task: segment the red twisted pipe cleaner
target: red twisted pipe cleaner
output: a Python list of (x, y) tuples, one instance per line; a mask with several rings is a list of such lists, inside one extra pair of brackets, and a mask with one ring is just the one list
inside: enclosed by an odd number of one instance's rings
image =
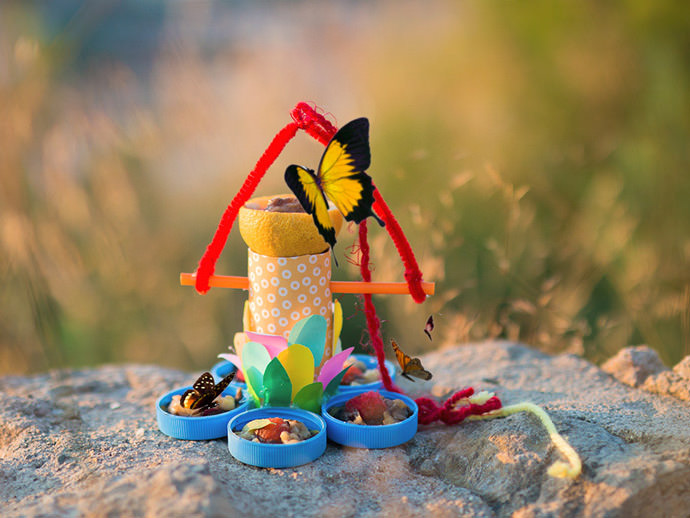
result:
[(201, 259), (197, 269), (195, 287), (199, 293), (204, 294), (210, 289), (209, 280), (215, 269), (216, 263), (224, 247), (239, 210), (250, 198), (269, 167), (275, 160), (286, 145), (295, 135), (299, 126), (295, 121), (284, 127), (274, 138), (264, 153), (257, 162), (254, 168), (246, 178), (242, 186), (224, 212), (212, 240)]
[[(385, 359), (384, 346), (380, 331), (380, 321), (376, 313), (371, 294), (364, 294), (365, 310), (365, 316), (369, 333), (376, 355), (382, 382), (386, 390), (403, 393), (393, 382), (385, 365)], [(359, 245), (361, 254), (360, 271), (363, 281), (367, 282), (371, 282), (371, 273), (369, 268), (370, 256), (370, 249), (367, 238), (367, 221), (365, 220), (359, 224)]]
[(387, 232), (393, 241), (406, 270), (404, 275), (409, 287), (411, 296), (416, 303), (423, 303), (426, 299), (426, 295), (422, 287), (422, 273), (419, 268), (417, 261), (406, 237), (399, 224), (384, 200), (378, 189), (374, 190), (374, 210), (385, 223)]

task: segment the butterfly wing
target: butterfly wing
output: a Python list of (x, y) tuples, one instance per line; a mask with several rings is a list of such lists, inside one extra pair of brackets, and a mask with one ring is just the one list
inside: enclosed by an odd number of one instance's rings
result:
[(229, 384), (233, 379), (237, 371), (232, 371), (222, 379), (219, 383), (215, 385), (213, 391), (215, 395), (214, 398), (220, 395), (226, 389)]
[(312, 171), (296, 165), (291, 165), (286, 169), (285, 176), (285, 181), (295, 195), (306, 212), (312, 215), (315, 224), (320, 234), (332, 249), (336, 242), (336, 234), (334, 226), (328, 213), (328, 205), (317, 179)]
[(215, 386), (215, 380), (210, 372), (204, 372), (196, 381), (193, 385), (193, 389), (202, 394), (212, 391)]
[(425, 380), (431, 379), (432, 375), (430, 372), (424, 369), (419, 358), (413, 358), (401, 351), (394, 339), (390, 341), (402, 370), (401, 375), (411, 381), (413, 381), (412, 376)]
[(434, 328), (434, 324), (433, 315), (430, 315), (425, 325), (424, 331), (430, 340), (432, 340), (431, 332)]
[(210, 406), (218, 395), (225, 389), (234, 376), (234, 371), (216, 385), (213, 376), (208, 372), (203, 373), (196, 381), (193, 385), (193, 388), (186, 391), (181, 398), (181, 406), (191, 409), (201, 409)]
[(428, 371), (424, 369), (419, 358), (411, 358), (407, 365), (406, 372), (407, 376), (404, 376), (411, 380), (410, 376), (413, 376), (423, 380), (428, 380), (432, 378), (432, 374)]
[(397, 344), (394, 340), (391, 340), (391, 345), (395, 353), (398, 362), (401, 368), (401, 372), (402, 376), (410, 380), (410, 381), (414, 381), (406, 372), (407, 366), (411, 358), (400, 350)]
[(371, 211), (374, 200), (373, 193), (374, 189), (371, 177), (364, 172), (369, 167), (371, 160), (369, 141), (369, 123), (367, 118), (360, 118), (347, 123), (336, 133), (327, 146), (319, 165), (317, 176), (321, 188), (326, 197), (333, 202), (343, 215), (346, 220), (359, 223), (369, 216), (374, 216), (380, 224), (384, 223)]

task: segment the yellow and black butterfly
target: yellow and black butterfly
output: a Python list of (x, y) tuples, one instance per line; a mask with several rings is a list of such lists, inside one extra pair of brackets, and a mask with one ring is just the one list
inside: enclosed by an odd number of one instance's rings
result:
[(428, 380), (432, 378), (432, 373), (424, 369), (419, 358), (412, 358), (400, 350), (400, 349), (395, 341), (391, 339), (391, 344), (396, 356), (398, 362), (402, 370), (402, 376), (413, 382), (412, 376), (419, 378), (423, 380)]
[(332, 249), (336, 242), (335, 228), (328, 213), (328, 200), (332, 201), (346, 220), (359, 223), (371, 215), (383, 226), (384, 222), (372, 212), (374, 188), (371, 177), (364, 172), (369, 167), (371, 160), (369, 141), (369, 123), (367, 118), (358, 118), (344, 125), (333, 137), (327, 145), (316, 172), (310, 169), (296, 165), (289, 165), (285, 173), (285, 181), (295, 195), (306, 212), (311, 214), (320, 234)]
[(208, 372), (204, 372), (195, 382), (192, 389), (186, 390), (180, 399), (181, 406), (185, 408), (202, 410), (211, 407), (216, 397), (221, 394), (233, 379), (236, 371), (233, 371), (216, 384), (212, 374)]

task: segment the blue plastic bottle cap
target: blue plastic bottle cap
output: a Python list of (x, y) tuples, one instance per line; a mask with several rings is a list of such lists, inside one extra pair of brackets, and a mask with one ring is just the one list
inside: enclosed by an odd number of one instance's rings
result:
[[(174, 395), (181, 395), (187, 390), (193, 388), (189, 386), (174, 390), (160, 397), (156, 402), (156, 411), (158, 427), (164, 434), (178, 439), (193, 440), (206, 440), (222, 438), (227, 435), (227, 425), (232, 417), (251, 408), (251, 403), (243, 392), (243, 398), (238, 406), (234, 410), (214, 415), (195, 417), (173, 415), (166, 410)], [(234, 395), (236, 388), (229, 386), (222, 395)]]
[[(383, 388), (382, 380), (379, 380), (371, 383), (358, 385), (340, 385), (338, 392), (352, 394), (370, 390), (378, 390)], [(371, 355), (357, 354), (352, 354), (351, 357), (365, 364), (367, 369), (378, 369), (378, 362), (376, 357)], [(385, 365), (392, 380), (395, 380), (396, 371), (393, 363), (388, 360), (385, 360)]]
[[(284, 468), (297, 466), (311, 462), (321, 456), (325, 450), (327, 442), (326, 429), (326, 424), (322, 418), (316, 414), (301, 409), (277, 407), (265, 407), (246, 411), (234, 416), (227, 425), (228, 448), (233, 457), (246, 464), (266, 468)], [(290, 444), (270, 444), (250, 441), (239, 437), (235, 432), (241, 431), (246, 424), (253, 420), (274, 417), (297, 420), (301, 422), (310, 430), (318, 430), (317, 434), (306, 440)]]
[(384, 425), (360, 425), (345, 422), (335, 418), (327, 411), (331, 408), (342, 406), (355, 396), (369, 390), (352, 391), (335, 395), (322, 406), (322, 416), (326, 422), (328, 439), (345, 446), (365, 448), (384, 448), (396, 446), (404, 443), (411, 439), (416, 433), (418, 424), (418, 407), (414, 400), (404, 395), (383, 390), (376, 390), (385, 398), (402, 400), (412, 410), (412, 415), (403, 421), (394, 424)]
[[(223, 360), (213, 365), (210, 371), (214, 378), (217, 383), (231, 372), (236, 371), (236, 367), (233, 363)], [(229, 385), (237, 388), (241, 388), (244, 394), (247, 388), (246, 383), (233, 380)]]

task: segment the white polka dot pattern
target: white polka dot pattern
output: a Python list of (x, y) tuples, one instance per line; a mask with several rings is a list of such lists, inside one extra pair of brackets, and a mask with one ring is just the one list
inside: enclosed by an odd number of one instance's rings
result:
[[(331, 278), (330, 259), (330, 252), (306, 256), (288, 257), (272, 257), (259, 254), (249, 250), (248, 265), (248, 276), (251, 281), (249, 293), (249, 306), (250, 318), (254, 322), (253, 330), (259, 333), (279, 334), (287, 338), (292, 327), (298, 320), (313, 314), (319, 314), (325, 317), (328, 323), (327, 344), (332, 343), (332, 320), (330, 282)], [(330, 354), (330, 347), (325, 347), (325, 356)]]

